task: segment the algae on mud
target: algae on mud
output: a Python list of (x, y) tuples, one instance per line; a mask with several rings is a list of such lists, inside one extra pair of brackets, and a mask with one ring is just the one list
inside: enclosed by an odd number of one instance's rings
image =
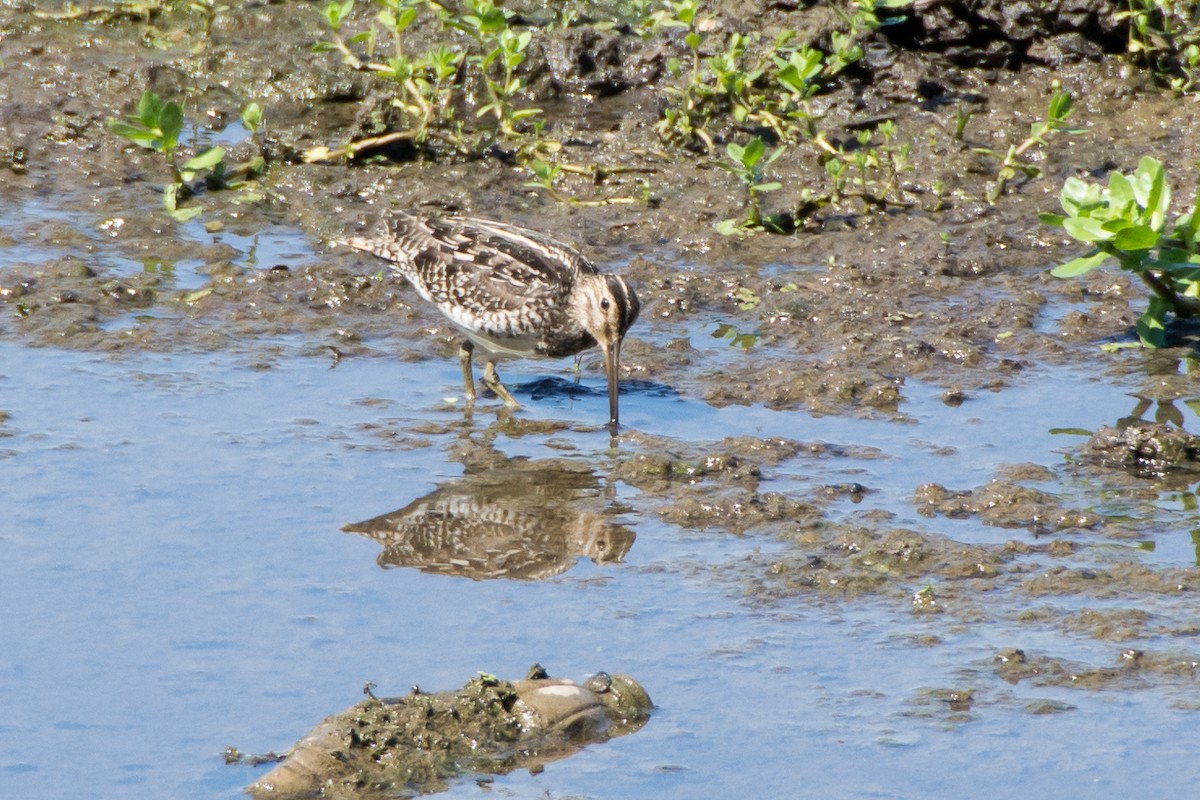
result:
[[(645, 690), (630, 676), (599, 673), (581, 684), (550, 676), (537, 664), (522, 681), (505, 681), (483, 673), (455, 692), (426, 693), (417, 688), (403, 698), (370, 698), (321, 722), (292, 748), (279, 765), (253, 783), (247, 790), (254, 798), (347, 797), (391, 797), (442, 791), (455, 776), (468, 772), (503, 774), (518, 768), (538, 769), (549, 762), (568, 756), (587, 744), (636, 731), (646, 723), (653, 706)], [(234, 750), (233, 761), (242, 758)]]

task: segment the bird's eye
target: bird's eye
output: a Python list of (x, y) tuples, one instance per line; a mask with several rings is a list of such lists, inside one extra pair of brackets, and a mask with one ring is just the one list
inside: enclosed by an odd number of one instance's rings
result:
[(602, 298), (600, 304), (602, 310), (607, 311), (610, 307), (610, 300), (607, 298)]

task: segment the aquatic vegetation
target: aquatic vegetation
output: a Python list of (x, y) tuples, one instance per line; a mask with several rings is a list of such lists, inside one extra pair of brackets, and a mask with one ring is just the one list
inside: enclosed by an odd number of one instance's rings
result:
[(988, 202), (994, 204), (1007, 190), (1009, 182), (1020, 172), (1029, 178), (1041, 177), (1041, 169), (1026, 158), (1025, 154), (1033, 147), (1047, 145), (1046, 137), (1055, 133), (1079, 134), (1087, 129), (1070, 126), (1067, 121), (1073, 110), (1074, 99), (1071, 92), (1063, 90), (1055, 93), (1049, 103), (1045, 119), (1032, 123), (1029, 136), (1021, 143), (1011, 145), (1002, 157), (997, 151), (987, 148), (974, 148), (978, 152), (1001, 161), (995, 181), (989, 189), (986, 196)]
[[(754, 139), (780, 142), (783, 146), (805, 144), (816, 156), (831, 184), (823, 196), (806, 188), (794, 214), (764, 221), (758, 208), (759, 194), (779, 188), (752, 174), (782, 152), (781, 148), (761, 167), (747, 161), (763, 155), (751, 144), (744, 150), (734, 142), (725, 145), (729, 160), (717, 164), (742, 176), (751, 196), (746, 221), (724, 220), (717, 228), (724, 234), (765, 228), (786, 233), (794, 229), (795, 220), (822, 206), (839, 203), (846, 196), (861, 198), (864, 212), (891, 204), (906, 205), (897, 195), (898, 176), (909, 169), (907, 162), (912, 144), (895, 141), (896, 127), (890, 119), (856, 134), (857, 143), (837, 143), (822, 127), (822, 116), (809, 102), (833, 83), (838, 75), (864, 58), (859, 38), (876, 28), (898, 21), (896, 17), (878, 17), (879, 10), (905, 6), (904, 1), (881, 4), (862, 0), (851, 14), (840, 13), (847, 29), (829, 33), (829, 53), (796, 40), (797, 33), (788, 29), (769, 41), (757, 34), (730, 33), (716, 55), (702, 56), (714, 49), (710, 36), (717, 26), (714, 18), (701, 13), (699, 0), (680, 0), (651, 16), (657, 29), (684, 28), (683, 41), (687, 49), (687, 65), (678, 58), (668, 59), (668, 71), (679, 83), (665, 88), (668, 100), (655, 129), (665, 144), (710, 153), (716, 148), (714, 138), (733, 139), (740, 130), (754, 133)], [(872, 144), (876, 132), (883, 138), (882, 144)]]
[[(172, 180), (163, 187), (163, 205), (168, 214), (179, 223), (190, 220), (202, 213), (199, 207), (182, 208), (180, 204), (195, 195), (198, 189), (196, 182), (201, 173), (205, 173), (203, 184), (210, 189), (237, 189), (246, 186), (249, 179), (264, 172), (266, 167), (265, 159), (260, 155), (245, 163), (231, 166), (224, 161), (224, 148), (217, 146), (208, 148), (179, 165), (176, 156), (184, 121), (183, 108), (178, 102), (164, 100), (153, 91), (145, 91), (140, 99), (135, 114), (122, 121), (111, 117), (106, 124), (111, 131), (141, 147), (161, 153), (170, 171)], [(252, 135), (257, 136), (262, 122), (262, 112), (257, 103), (251, 103), (242, 111), (241, 120)], [(262, 194), (247, 194), (242, 199), (248, 201), (262, 199)]]
[(447, 25), (466, 31), (479, 44), (480, 52), (469, 57), (469, 61), (476, 66), (484, 80), (489, 100), (476, 111), (476, 118), (492, 115), (500, 133), (508, 137), (519, 138), (518, 124), (541, 114), (541, 108), (516, 108), (515, 99), (526, 89), (526, 80), (516, 72), (526, 58), (526, 52), (532, 39), (532, 32), (528, 29), (518, 32), (509, 25), (515, 13), (496, 5), (490, 0), (466, 0), (469, 12), (458, 17), (448, 14), (443, 17)]
[(163, 204), (168, 213), (177, 221), (184, 222), (202, 213), (198, 207), (180, 208), (179, 203), (194, 194), (189, 184), (199, 172), (213, 169), (223, 159), (223, 148), (211, 147), (180, 165), (175, 158), (184, 119), (181, 105), (173, 101), (165, 101), (152, 91), (145, 91), (139, 101), (136, 114), (123, 121), (110, 118), (107, 123), (110, 130), (140, 146), (162, 154), (171, 172), (172, 180), (163, 188)]
[(795, 41), (795, 31), (784, 31), (768, 43), (758, 34), (730, 33), (718, 54), (703, 58), (710, 32), (716, 28), (715, 18), (700, 13), (698, 0), (681, 0), (671, 4), (671, 9), (651, 15), (656, 29), (685, 28), (683, 40), (688, 52), (686, 69), (677, 56), (667, 60), (668, 72), (682, 84), (664, 88), (669, 100), (655, 129), (665, 144), (712, 153), (715, 147), (710, 125), (731, 123), (744, 128), (763, 128), (785, 144), (812, 139), (819, 149), (833, 149), (816, 127), (820, 117), (809, 106), (808, 100), (821, 91), (825, 82), (861, 59), (864, 51), (856, 42), (857, 30), (831, 33), (832, 54)]
[(717, 225), (717, 230), (725, 236), (750, 231), (759, 231), (769, 228), (777, 231), (780, 225), (772, 219), (764, 220), (761, 211), (760, 195), (782, 189), (782, 183), (764, 180), (763, 170), (783, 154), (784, 148), (776, 148), (768, 156), (762, 138), (754, 137), (744, 146), (731, 142), (726, 145), (728, 161), (716, 162), (717, 166), (730, 172), (740, 178), (747, 191), (749, 200), (745, 218), (740, 221), (732, 218), (724, 220)]
[[(911, 170), (908, 160), (912, 145), (907, 142), (895, 142), (896, 130), (893, 120), (884, 120), (873, 128), (858, 131), (855, 137), (857, 147), (850, 149), (840, 146), (830, 154), (823, 155), (824, 168), (831, 181), (831, 194), (825, 201), (836, 202), (847, 195), (861, 199), (863, 213), (869, 213), (872, 207), (886, 208), (889, 204), (905, 206), (904, 197), (896, 196), (894, 200), (888, 200), (897, 194), (900, 174)], [(879, 133), (881, 144), (873, 145), (874, 133)]]
[[(316, 147), (305, 155), (311, 161), (354, 155), (402, 140), (420, 147), (439, 142), (466, 156), (479, 157), (498, 140), (508, 140), (526, 148), (536, 145), (541, 128), (534, 123), (542, 109), (520, 106), (518, 100), (526, 94), (527, 84), (521, 69), (534, 36), (532, 29), (517, 30), (515, 13), (489, 0), (468, 0), (463, 8), (453, 10), (431, 0), (375, 0), (382, 7), (373, 20), (370, 28), (345, 39), (341, 31), (355, 5), (354, 0), (331, 1), (322, 9), (331, 37), (314, 45), (314, 52), (337, 51), (350, 69), (372, 72), (395, 83), (390, 106), (401, 113), (403, 128), (360, 139), (337, 150)], [(435, 21), (445, 30), (463, 34), (473, 43), (469, 46), (439, 43), (418, 55), (407, 54), (404, 35), (424, 11), (428, 21)], [(475, 86), (481, 87), (485, 96), (473, 113), (477, 120), (490, 119), (493, 125), (473, 128), (455, 112), (460, 105), (473, 103)], [(373, 60), (382, 31), (392, 42), (393, 55), (385, 61)], [(361, 45), (366, 53), (361, 57), (350, 45)]]
[(1148, 69), (1179, 93), (1187, 93), (1194, 90), (1200, 77), (1200, 4), (1192, 0), (1127, 0), (1127, 10), (1117, 13), (1117, 18), (1127, 24), (1127, 51), (1135, 61)]
[(1050, 273), (1059, 278), (1078, 277), (1114, 258), (1122, 269), (1137, 275), (1153, 292), (1147, 308), (1137, 321), (1137, 332), (1143, 344), (1150, 347), (1164, 347), (1169, 313), (1178, 318), (1200, 316), (1200, 189), (1192, 209), (1169, 224), (1170, 190), (1163, 165), (1152, 157), (1143, 157), (1132, 174), (1110, 173), (1107, 187), (1073, 177), (1066, 180), (1059, 199), (1065, 214), (1040, 214), (1043, 223), (1063, 228), (1073, 238), (1092, 246), (1088, 253), (1054, 268)]

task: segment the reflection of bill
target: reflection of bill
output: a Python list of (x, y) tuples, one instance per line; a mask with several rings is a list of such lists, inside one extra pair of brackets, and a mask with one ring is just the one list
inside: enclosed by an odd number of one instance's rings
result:
[(589, 472), (534, 463), (509, 462), (504, 469), (487, 470), (445, 483), (426, 496), (388, 514), (345, 526), (342, 530), (368, 536), (384, 546), (377, 562), (384, 567), (414, 567), (426, 572), (458, 575), (478, 580), (501, 578), (532, 580), (548, 578), (566, 572), (581, 555), (597, 563), (622, 561), (636, 537), (628, 527), (606, 520), (596, 478)]

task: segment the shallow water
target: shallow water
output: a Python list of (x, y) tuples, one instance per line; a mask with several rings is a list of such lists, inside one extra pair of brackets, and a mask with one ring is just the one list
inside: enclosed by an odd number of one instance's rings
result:
[[(222, 747), (283, 750), (321, 718), (354, 702), (368, 679), (384, 694), (457, 687), (477, 670), (516, 676), (537, 660), (557, 674), (579, 678), (599, 669), (628, 672), (643, 682), (660, 708), (642, 732), (587, 749), (534, 775), (520, 772), (492, 779), (498, 796), (680, 797), (829, 795), (847, 797), (961, 796), (984, 788), (993, 797), (1183, 793), (1200, 777), (1190, 750), (1196, 712), (1173, 707), (1197, 696), (1191, 687), (1101, 693), (1019, 683), (997, 691), (989, 663), (998, 649), (1016, 646), (1105, 665), (1114, 661), (1118, 645), (1014, 625), (1003, 617), (973, 627), (915, 614), (886, 600), (801, 596), (767, 605), (746, 602), (728, 568), (788, 548), (770, 535), (682, 529), (636, 511), (637, 490), (620, 483), (610, 489), (600, 466), (596, 493), (637, 536), (623, 563), (598, 566), (583, 557), (568, 572), (544, 581), (479, 581), (376, 566), (379, 545), (340, 527), (401, 507), (463, 472), (447, 451), (461, 436), (486, 437), (496, 412), (486, 402), (465, 427), (461, 410), (442, 399), (456, 387), (456, 364), (382, 359), (283, 358), (271, 363), (234, 355), (104, 355), (0, 344), (0, 407), (9, 413), (0, 449), (7, 522), (0, 533), (0, 689), (0, 793), (7, 797), (178, 797), (233, 797), (261, 771), (222, 763)], [(626, 393), (622, 415), (627, 426), (690, 442), (702, 431), (869, 445), (888, 455), (881, 459), (797, 459), (776, 467), (764, 491), (855, 479), (875, 490), (860, 506), (891, 510), (898, 524), (922, 525), (968, 541), (1032, 540), (1026, 532), (918, 516), (910, 499), (918, 481), (967, 488), (988, 480), (1003, 463), (1057, 464), (1067, 443), (1052, 428), (1094, 428), (1128, 413), (1133, 401), (1121, 388), (1065, 369), (1045, 369), (1006, 390), (948, 408), (935, 388), (909, 384), (903, 422), (842, 419), (743, 407), (717, 408), (655, 391)], [(565, 457), (602, 466), (609, 452), (608, 435), (591, 425), (513, 438), (498, 432), (492, 445), (506, 456)], [(1153, 552), (1128, 547), (1123, 557), (1187, 566), (1196, 558), (1181, 514), (1168, 504)], [(603, 420), (604, 396), (598, 391), (533, 400), (519, 416), (526, 419)], [(562, 365), (509, 365), (505, 376), (524, 400), (531, 382)], [(936, 693), (947, 688), (979, 690), (972, 710), (955, 714)], [(1022, 707), (1033, 699), (1070, 703), (1070, 712), (1034, 715)], [(481, 796), (468, 778), (448, 792), (455, 797)], [(1087, 407), (1067, 408), (1059, 398), (1086, 391)], [(1177, 600), (1157, 600), (1167, 613), (1187, 613)], [(923, 633), (941, 637), (938, 648), (917, 643)]]
[[(453, 798), (940, 797), (1190, 796), (1200, 779), (1193, 747), (1198, 709), (1194, 565), (1199, 564), (1195, 484), (1134, 482), (1119, 471), (1075, 469), (1083, 434), (1137, 412), (1138, 395), (1179, 396), (1180, 423), (1196, 432), (1199, 391), (1181, 381), (1157, 393), (1149, 355), (1101, 354), (1079, 340), (1126, 336), (1125, 289), (1048, 287), (1037, 271), (1074, 254), (1030, 227), (1066, 177), (1131, 168), (1150, 146), (1184, 177), (1196, 155), (1194, 105), (1139, 86), (1127, 68), (1090, 60), (1012, 72), (909, 63), (841, 88), (829, 102), (831, 132), (869, 107), (913, 144), (912, 208), (858, 216), (844, 206), (812, 218), (814, 234), (732, 241), (711, 233), (714, 219), (741, 213), (742, 190), (707, 159), (660, 157), (655, 128), (664, 86), (658, 81), (583, 113), (569, 90), (550, 127), (581, 132), (563, 159), (647, 168), (645, 208), (537, 205), (523, 174), (494, 159), (337, 167), (293, 164), (296, 148), (344, 141), (372, 108), (354, 101), (332, 59), (309, 52), (326, 27), (315, 7), (238, 4), (224, 11), (211, 76), (200, 76), (186, 21), (174, 51), (146, 46), (150, 22), (48, 25), (13, 7), (3, 74), (31, 76), (0, 87), (14, 114), (1, 114), (0, 169), (0, 277), (46, 275), (23, 322), (20, 297), (1, 304), (0, 380), (0, 658), (0, 798), (234, 798), (267, 769), (225, 765), (222, 748), (283, 751), (325, 716), (355, 703), (369, 680), (380, 696), (459, 687), (478, 670), (518, 678), (533, 662), (577, 680), (600, 669), (633, 674), (658, 704), (647, 727), (530, 772), (454, 783)], [(676, 303), (664, 319), (649, 305), (630, 336), (664, 351), (678, 338), (691, 341), (680, 360), (704, 376), (761, 354), (821, 361), (820, 347), (845, 348), (837, 379), (886, 383), (902, 348), (863, 346), (854, 324), (874, 315), (867, 332), (946, 355), (908, 364), (898, 412), (832, 399), (833, 416), (700, 402), (713, 377), (628, 383), (621, 418), (632, 433), (614, 447), (601, 426), (608, 408), (592, 355), (577, 387), (569, 363), (506, 363), (502, 374), (527, 407), (512, 419), (488, 401), (464, 419), (459, 368), (422, 316), (394, 285), (343, 286), (351, 262), (314, 246), (383, 208), (433, 204), (520, 221), (538, 217), (611, 262), (620, 240), (636, 281), (677, 281), (646, 296)], [(379, 541), (342, 529), (445, 494), (469, 499), (472, 458), (502, 474), (546, 458), (591, 469), (544, 502), (550, 512), (590, 514), (633, 536), (620, 563), (593, 563), (586, 542), (568, 538), (534, 581), (431, 574), (466, 559), (411, 547), (422, 569), (393, 567)], [(271, 203), (224, 191), (192, 199), (202, 217), (174, 226), (160, 209), (165, 164), (114, 141), (102, 120), (127, 113), (147, 83), (173, 95), (178, 74), (228, 116), (250, 97), (263, 99), (272, 140)], [(725, 437), (779, 437), (833, 447), (762, 463), (762, 482), (709, 474), (696, 492), (778, 492), (812, 506), (826, 537), (806, 540), (803, 514), (733, 533), (717, 520), (687, 527), (660, 518), (685, 493), (641, 485), (629, 463), (667, 451), (686, 463), (737, 450)], [(858, 592), (787, 585), (772, 565), (853, 561), (834, 536), (855, 526), (881, 532), (911, 528), (934, 553), (944, 538), (986, 558), (1012, 543), (1020, 550), (994, 581), (876, 561), (887, 582)], [(1066, 506), (1126, 519), (1100, 529), (1037, 530), (922, 514), (913, 494), (924, 483), (973, 490), (1025, 463), (1040, 466), (1012, 482), (1053, 494)], [(1058, 137), (1028, 154), (1045, 173), (986, 210), (977, 202), (995, 173), (974, 148), (1015, 145), (1044, 112), (1050, 82), (1075, 90), (1088, 136)], [(725, 322), (753, 333), (762, 314), (734, 312), (729, 293), (741, 287), (788, 311), (770, 283), (825, 286), (804, 296), (835, 319), (745, 351), (712, 334)], [(825, 173), (799, 146), (771, 167), (780, 210)], [(1002, 675), (996, 657), (1017, 648), (1063, 665), (1083, 686)], [(981, 385), (1009, 354), (1023, 362), (998, 393), (979, 389), (959, 407), (941, 401), (947, 384)], [(1148, 666), (1108, 683), (1087, 676), (1121, 664), (1128, 647), (1176, 660), (1173, 671)], [(219, 132), (188, 126), (200, 144), (242, 145), (247, 131), (235, 121)], [(1051, 346), (1072, 311), (1086, 312), (1101, 333), (1081, 330), (1062, 350)], [(648, 39), (623, 60), (642, 72), (672, 53)], [(964, 140), (951, 139), (953, 106), (983, 100)], [(791, 5), (826, 32), (823, 4), (762, 4), (764, 23)], [(619, 177), (607, 186), (563, 182), (586, 199), (634, 193)], [(108, 296), (100, 282), (115, 275), (148, 293), (132, 301)], [(210, 285), (233, 292), (224, 303), (190, 303)], [(929, 588), (945, 612), (919, 611), (913, 597)], [(1131, 564), (1163, 571), (1161, 582), (1116, 570)], [(499, 542), (505, 570), (519, 559), (516, 544)], [(1080, 581), (1032, 585), (1056, 569)], [(1097, 590), (1078, 588), (1107, 571), (1119, 577)], [(950, 213), (924, 211), (946, 187)], [(288, 265), (260, 282), (238, 273)], [(1124, 634), (1121, 614), (1148, 615)], [(939, 95), (910, 102), (913, 86)], [(821, 488), (857, 483), (859, 494)], [(678, 250), (703, 263), (672, 263)]]
[[(492, 794), (506, 797), (939, 796), (1081, 796), (1183, 792), (1200, 777), (1189, 747), (1198, 699), (1193, 686), (1173, 682), (1132, 692), (1002, 683), (994, 673), (995, 654), (1011, 646), (1100, 667), (1116, 663), (1120, 648), (1163, 641), (1113, 642), (1018, 623), (1022, 608), (1143, 608), (1182, 626), (1192, 615), (1186, 597), (992, 597), (992, 616), (974, 623), (913, 612), (907, 599), (800, 594), (764, 602), (751, 595), (771, 560), (796, 552), (768, 527), (737, 536), (719, 528), (684, 528), (661, 521), (642, 491), (609, 475), (618, 456), (603, 429), (607, 398), (591, 361), (577, 379), (569, 362), (506, 362), (504, 378), (526, 405), (513, 422), (487, 400), (468, 418), (454, 398), (462, 388), (455, 359), (411, 362), (387, 357), (312, 358), (312, 344), (301, 336), (251, 341), (235, 353), (101, 354), (0, 343), (0, 485), (10, 504), (0, 538), (0, 680), (0, 797), (189, 797), (234, 797), (264, 770), (222, 763), (226, 744), (248, 752), (285, 749), (320, 719), (357, 701), (362, 683), (375, 681), (380, 695), (458, 687), (477, 670), (518, 677), (534, 662), (574, 679), (598, 670), (629, 672), (645, 685), (659, 708), (645, 729), (550, 764), (543, 773), (491, 777)], [(1002, 392), (977, 392), (959, 407), (942, 402), (943, 388), (909, 379), (898, 415), (855, 418), (742, 406), (715, 408), (652, 381), (629, 382), (622, 396), (622, 423), (682, 447), (716, 447), (724, 437), (784, 438), (851, 448), (839, 456), (797, 456), (765, 468), (761, 489), (803, 497), (821, 486), (858, 482), (869, 489), (860, 503), (838, 500), (824, 510), (831, 520), (888, 515), (887, 527), (910, 527), (978, 545), (1039, 541), (1030, 531), (918, 514), (912, 493), (923, 482), (964, 490), (984, 484), (1009, 465), (1031, 463), (1058, 470), (1084, 436), (1062, 430), (1093, 430), (1131, 413), (1134, 387), (1084, 368), (1037, 365), (1013, 378)], [(542, 580), (480, 580), (379, 565), (381, 544), (341, 527), (389, 513), (455, 482), (465, 472), (457, 451), (495, 451), (501, 473), (517, 459), (571, 459), (593, 472), (564, 505), (586, 507), (636, 536), (620, 564), (571, 557)], [(1163, 492), (1139, 539), (1097, 545), (1095, 558), (1183, 568), (1197, 563), (1191, 515), (1180, 493)], [(301, 262), (312, 254), (287, 227), (209, 235), (192, 225), (182, 236), (231, 245), (246, 268)], [(659, 346), (686, 335), (702, 364), (722, 366), (748, 354), (711, 334), (722, 319), (699, 313), (683, 326), (646, 320), (633, 334)], [(1060, 472), (1040, 486), (1072, 506), (1121, 508), (1123, 495)], [(19, 243), (4, 250), (2, 267), (34, 260), (36, 251)], [(199, 287), (206, 276), (186, 268), (171, 275), (174, 289)], [(120, 274), (145, 267), (110, 256), (99, 266)], [(448, 795), (478, 798), (481, 790), (466, 777)], [(946, 701), (951, 691), (974, 694), (969, 710)], [(1062, 704), (1060, 713), (1031, 713), (1034, 702)], [(135, 314), (108, 322), (112, 331), (139, 324)]]

